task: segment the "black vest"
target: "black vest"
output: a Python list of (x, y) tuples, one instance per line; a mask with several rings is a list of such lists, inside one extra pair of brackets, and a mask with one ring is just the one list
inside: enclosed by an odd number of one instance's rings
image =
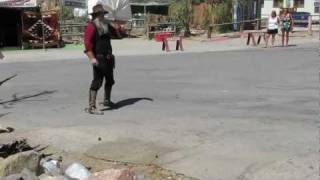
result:
[(107, 25), (109, 26), (109, 33), (104, 35), (100, 36), (94, 23), (92, 24), (94, 25), (96, 30), (95, 30), (93, 42), (93, 53), (96, 55), (111, 55), (112, 53), (111, 39), (113, 27), (111, 25)]

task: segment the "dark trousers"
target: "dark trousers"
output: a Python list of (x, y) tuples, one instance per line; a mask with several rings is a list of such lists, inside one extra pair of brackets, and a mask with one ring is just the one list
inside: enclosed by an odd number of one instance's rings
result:
[(103, 83), (104, 78), (105, 80), (105, 87), (106, 89), (109, 88), (115, 83), (114, 78), (113, 69), (114, 71), (114, 57), (111, 59), (98, 59), (99, 65), (93, 67), (93, 79), (91, 85), (90, 90), (97, 91), (100, 89)]

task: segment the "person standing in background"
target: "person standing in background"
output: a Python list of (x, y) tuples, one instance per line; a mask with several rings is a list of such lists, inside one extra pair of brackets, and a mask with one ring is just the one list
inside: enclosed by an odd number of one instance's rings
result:
[(272, 11), (271, 15), (268, 20), (268, 24), (267, 35), (268, 33), (266, 40), (266, 47), (268, 47), (268, 43), (271, 36), (272, 37), (271, 46), (274, 46), (275, 38), (275, 37), (278, 33), (279, 23), (280, 25), (280, 20), (276, 13), (276, 11)]
[(288, 9), (284, 9), (284, 11), (281, 17), (281, 21), (282, 27), (281, 26), (282, 36), (282, 44), (283, 48), (284, 46), (288, 46), (289, 38), (289, 32), (293, 30), (293, 24), (294, 24), (292, 16)]

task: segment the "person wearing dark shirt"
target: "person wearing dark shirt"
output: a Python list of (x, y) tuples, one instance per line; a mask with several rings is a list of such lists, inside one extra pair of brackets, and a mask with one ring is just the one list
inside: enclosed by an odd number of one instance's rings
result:
[(115, 84), (113, 71), (115, 67), (115, 60), (114, 56), (112, 52), (111, 39), (112, 36), (118, 36), (119, 34), (117, 31), (118, 28), (117, 25), (110, 22), (105, 18), (105, 14), (109, 13), (99, 4), (93, 7), (92, 20), (88, 22), (85, 29), (84, 36), (85, 52), (89, 59), (93, 67), (93, 79), (91, 83), (89, 95), (89, 107), (86, 109), (88, 113), (93, 114), (103, 114), (103, 112), (97, 109), (96, 102), (97, 95), (99, 90), (103, 84), (103, 80), (105, 79), (105, 84), (104, 89), (105, 91), (103, 105), (111, 108), (115, 105), (111, 100), (111, 96), (112, 86)]

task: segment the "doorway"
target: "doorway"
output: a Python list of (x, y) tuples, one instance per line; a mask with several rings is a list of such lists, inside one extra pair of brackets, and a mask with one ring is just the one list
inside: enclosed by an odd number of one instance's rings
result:
[(21, 11), (20, 9), (6, 8), (0, 8), (0, 47), (21, 47), (22, 26), (21, 17)]

